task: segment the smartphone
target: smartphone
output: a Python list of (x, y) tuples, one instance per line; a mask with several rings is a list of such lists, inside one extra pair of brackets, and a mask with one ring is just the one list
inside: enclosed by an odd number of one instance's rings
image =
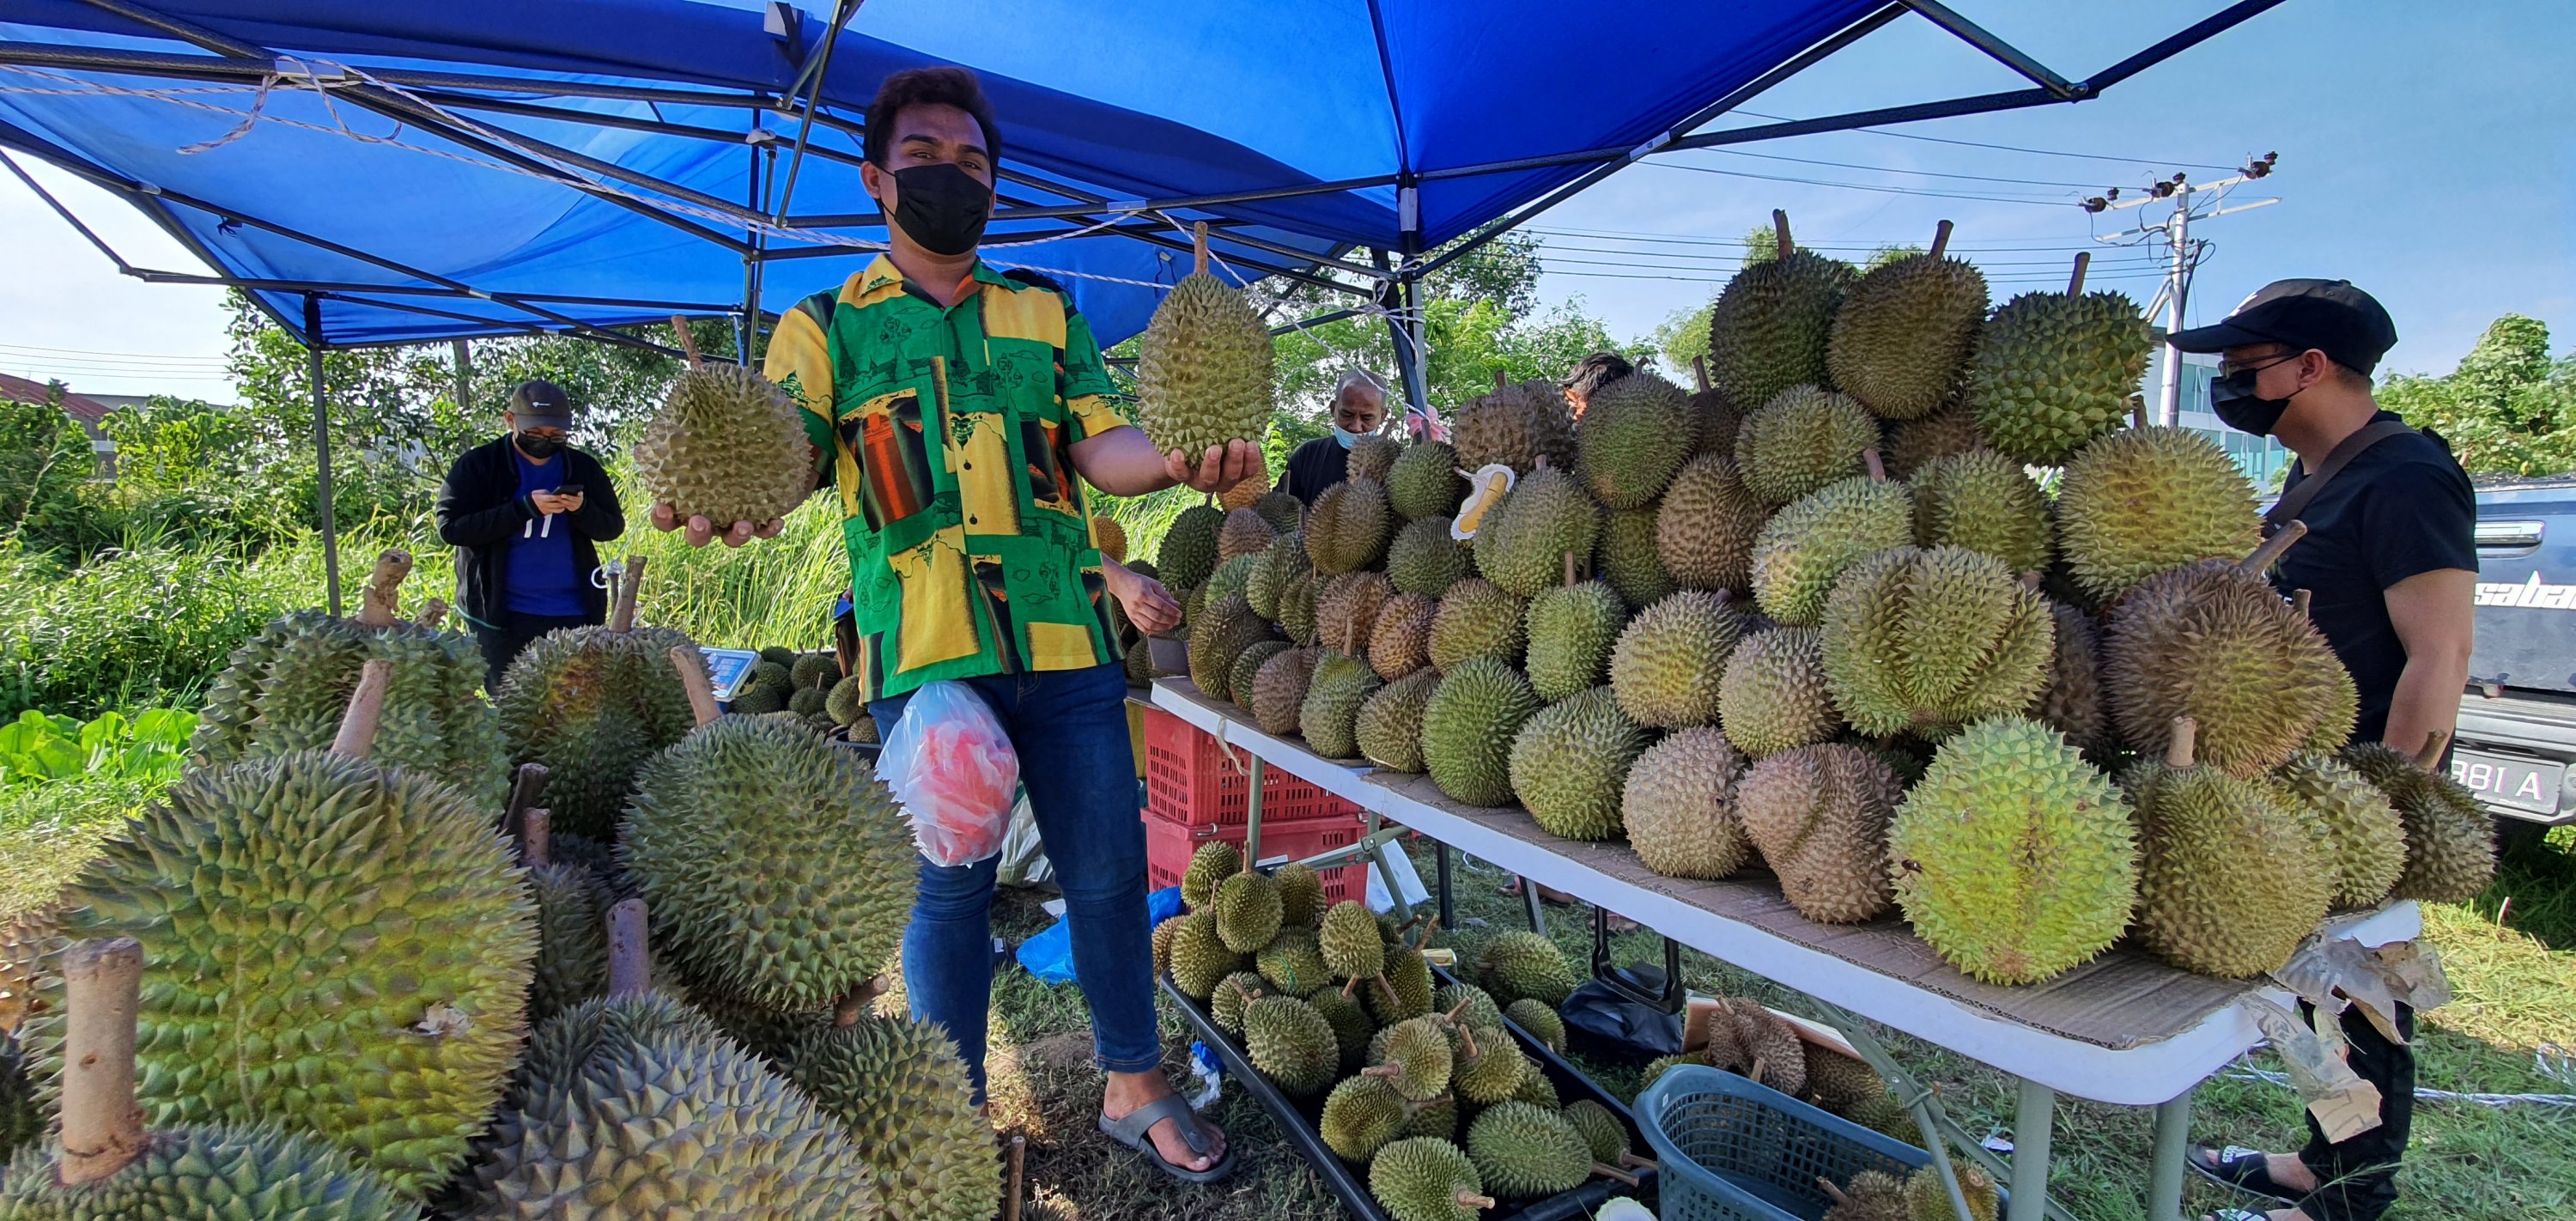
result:
[(564, 484), (553, 490), (553, 495), (562, 496), (577, 496), (583, 494), (585, 486), (581, 484), (575, 483), (573, 484)]

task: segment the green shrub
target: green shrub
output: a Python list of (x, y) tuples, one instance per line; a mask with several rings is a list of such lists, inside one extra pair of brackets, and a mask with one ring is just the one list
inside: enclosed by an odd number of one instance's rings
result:
[(29, 710), (0, 728), (0, 787), (67, 783), (85, 779), (130, 780), (161, 784), (176, 782), (182, 771), (186, 749), (199, 721), (195, 713), (159, 707), (138, 712), (130, 718), (120, 712), (106, 712), (85, 723), (68, 717)]

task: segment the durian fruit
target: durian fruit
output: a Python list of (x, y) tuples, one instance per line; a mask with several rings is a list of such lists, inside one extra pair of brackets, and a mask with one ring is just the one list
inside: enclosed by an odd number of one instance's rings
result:
[(1364, 1004), (1343, 992), (1339, 987), (1328, 984), (1308, 994), (1305, 999), (1321, 1015), (1334, 1030), (1341, 1054), (1340, 1070), (1345, 1073), (1356, 1071), (1364, 1062), (1364, 1055), (1376, 1027)]
[(1742, 423), (1743, 409), (1710, 384), (1705, 355), (1693, 360), (1697, 388), (1689, 398), (1692, 420), (1692, 451), (1694, 455), (1731, 454), (1734, 441)]
[(1158, 976), (1170, 972), (1172, 944), (1180, 928), (1178, 918), (1167, 918), (1153, 925), (1150, 940), (1153, 969)]
[(1519, 1093), (1528, 1074), (1539, 1071), (1508, 1033), (1501, 1029), (1455, 1026), (1453, 1081), (1455, 1091), (1461, 1098), (1485, 1107), (1510, 1101)]
[(1320, 637), (1317, 610), (1317, 599), (1323, 580), (1319, 575), (1309, 572), (1291, 579), (1282, 587), (1277, 623), (1281, 632), (1299, 645), (1311, 647), (1319, 643)]
[(1542, 1197), (1573, 1189), (1589, 1177), (1593, 1160), (1588, 1140), (1561, 1114), (1524, 1102), (1506, 1101), (1485, 1109), (1468, 1128), (1468, 1151), (1488, 1187), (1501, 1199)]
[(1650, 370), (1642, 369), (1594, 390), (1576, 427), (1576, 476), (1604, 508), (1614, 511), (1640, 509), (1659, 497), (1683, 462), (1691, 456), (1694, 421), (1686, 393)]
[(1779, 878), (1784, 896), (1804, 917), (1823, 923), (1859, 923), (1884, 912), (1892, 897), (1886, 856), (1887, 827), (1902, 789), (1892, 770), (1868, 751), (1838, 743), (1825, 743), (1776, 753), (1757, 760), (1736, 786), (1734, 809), (1750, 839)]
[(1392, 508), (1405, 520), (1445, 519), (1454, 513), (1466, 493), (1466, 481), (1456, 472), (1461, 462), (1454, 448), (1445, 442), (1418, 442), (1403, 449), (1385, 478)]
[(1498, 373), (1495, 393), (1471, 401), (1459, 410), (1451, 433), (1460, 468), (1472, 472), (1494, 463), (1508, 466), (1521, 476), (1536, 470), (1542, 457), (1552, 468), (1565, 469), (1576, 461), (1574, 423), (1569, 407), (1555, 384), (1542, 378), (1507, 386)]
[(1636, 509), (1615, 511), (1606, 515), (1593, 559), (1595, 570), (1630, 605), (1644, 606), (1655, 602), (1679, 587), (1663, 564), (1658, 548), (1659, 502)]
[(540, 1024), (558, 1012), (606, 993), (609, 973), (606, 915), (616, 900), (607, 886), (586, 867), (550, 864), (534, 849), (540, 838), (532, 835), (525, 869), (540, 939), (527, 1003), (531, 1024)]
[(2066, 466), (2056, 507), (2058, 543), (2075, 583), (2096, 600), (2111, 601), (2153, 575), (2200, 560), (2244, 556), (2260, 542), (2260, 520), (2251, 483), (2213, 440), (2182, 428), (2148, 427), (2120, 430), (2086, 447)]
[(674, 381), (662, 405), (630, 447), (636, 474), (652, 504), (669, 504), (680, 521), (702, 516), (721, 532), (738, 522), (764, 523), (786, 517), (814, 490), (815, 455), (798, 405), (753, 367), (726, 363), (693, 363)]
[(1656, 537), (1658, 556), (1667, 574), (1681, 588), (1748, 590), (1753, 546), (1770, 513), (1768, 507), (1745, 487), (1732, 457), (1719, 452), (1694, 458), (1675, 476), (1658, 509)]
[(1995, 717), (1969, 726), (1940, 745), (1930, 767), (1906, 794), (1889, 835), (1888, 853), (1897, 902), (1919, 936), (1955, 968), (1988, 983), (2019, 984), (2047, 979), (2096, 956), (2125, 930), (2138, 892), (2139, 852), (2131, 812), (2115, 788), (2052, 728), (2017, 717)]
[(2184, 970), (2240, 979), (2280, 968), (2326, 914), (2335, 883), (2331, 860), (2303, 822), (2271, 786), (2193, 762), (2195, 724), (2187, 717), (2175, 717), (2163, 761), (2143, 760), (2124, 777), (2122, 785), (2142, 824), (2144, 856), (2135, 923), (2141, 944)]
[(1899, 422), (1887, 429), (1883, 457), (1892, 478), (1911, 479), (1917, 471), (1938, 458), (1990, 449), (1977, 429), (1975, 417), (1962, 400), (1955, 398), (1931, 414), (1921, 418)]
[(791, 683), (799, 691), (810, 689), (825, 689), (841, 677), (840, 668), (834, 656), (828, 653), (808, 653), (800, 655), (791, 668)]
[(1561, 1054), (1565, 1049), (1566, 1029), (1563, 1020), (1555, 1008), (1532, 998), (1523, 998), (1513, 1002), (1507, 1009), (1504, 1016), (1544, 1046)]
[[(68, 942), (132, 936), (149, 947), (137, 1017), (137, 1102), (159, 1129), (271, 1122), (339, 1147), (397, 1191), (418, 1196), (453, 1173), (496, 1102), (520, 1044), (538, 934), (522, 874), (494, 829), (499, 815), (431, 777), (337, 753), (299, 751), (194, 771), (104, 848), (63, 892), (57, 933)], [(62, 977), (48, 970), (18, 1032), (41, 1095), (51, 1100), (65, 1075)], [(343, 736), (362, 754), (373, 730), (358, 718)]]
[(2103, 639), (2103, 679), (2114, 724), (2131, 745), (2160, 743), (2173, 716), (2190, 716), (2198, 723), (2198, 757), (2238, 778), (2255, 779), (2284, 762), (2303, 745), (2334, 704), (2340, 663), (2321, 634), (2258, 574), (2292, 531), (2286, 531), (2241, 564), (2205, 561), (2158, 575), (2141, 584), (2113, 607)]
[(2339, 670), (2337, 688), (2317, 726), (2303, 745), (2306, 750), (2323, 753), (2337, 753), (2349, 744), (2357, 726), (2358, 712), (2358, 689), (2348, 670)]
[(1522, 659), (1526, 643), (1525, 600), (1500, 589), (1482, 579), (1472, 578), (1456, 583), (1441, 599), (1435, 613), (1429, 644), (1430, 663), (1444, 674), (1480, 657), (1516, 666)]
[(1262, 565), (1261, 557), (1258, 553), (1238, 556), (1221, 562), (1205, 584), (1203, 592), (1207, 602), (1211, 604), (1231, 596), (1242, 596), (1249, 602), (1249, 590), (1254, 575)]
[(1508, 763), (1513, 791), (1536, 822), (1551, 834), (1582, 841), (1602, 840), (1621, 834), (1620, 799), (1629, 766), (1649, 743), (1649, 733), (1623, 713), (1609, 687), (1594, 687), (1539, 710), (1525, 722), (1513, 739)]
[(1377, 674), (1390, 681), (1428, 667), (1430, 636), (1438, 602), (1421, 594), (1399, 593), (1385, 601), (1361, 650)]
[(782, 686), (767, 681), (756, 672), (759, 668), (755, 666), (755, 674), (738, 689), (729, 703), (729, 710), (747, 716), (762, 716), (786, 711), (787, 693)]
[(1092, 546), (1109, 562), (1122, 564), (1126, 561), (1128, 540), (1124, 527), (1113, 517), (1106, 514), (1094, 514), (1090, 521)]
[[(494, 700), (511, 767), (535, 761), (549, 768), (544, 800), (552, 812), (554, 833), (613, 842), (621, 812), (643, 764), (694, 729), (696, 721), (672, 658), (673, 648), (697, 648), (687, 636), (674, 630), (643, 628), (621, 631), (612, 623), (549, 633), (528, 646), (509, 667)], [(630, 559), (628, 581), (640, 578)]]
[(1550, 1006), (1560, 1005), (1580, 982), (1562, 950), (1545, 937), (1523, 930), (1506, 930), (1488, 941), (1479, 956), (1476, 969), (1480, 983), (1495, 1000), (1506, 1005), (1530, 997)]
[(1797, 385), (1769, 400), (1747, 417), (1738, 434), (1733, 453), (1745, 489), (1767, 506), (1785, 505), (1863, 471), (1862, 452), (1880, 443), (1878, 422), (1856, 400), (1809, 385)]
[(1831, 1202), (1822, 1221), (1909, 1221), (1903, 1183), (1892, 1175), (1878, 1170), (1863, 1170), (1854, 1174), (1846, 1186), (1837, 1189), (1829, 1180), (1818, 1180)]
[(1500, 806), (1512, 801), (1509, 767), (1510, 746), (1522, 725), (1539, 710), (1540, 703), (1520, 673), (1498, 659), (1476, 658), (1447, 667), (1424, 708), (1420, 746), (1425, 769), (1442, 792), (1455, 800), (1474, 806)]
[(2088, 443), (2125, 423), (2152, 349), (2150, 328), (2134, 301), (2119, 292), (2082, 293), (2087, 256), (2079, 256), (2068, 291), (2021, 293), (2004, 304), (1988, 320), (1970, 368), (1969, 400), (1980, 432), (2005, 456), (2030, 465), (2060, 466)]
[(1735, 810), (1736, 788), (1745, 763), (1743, 757), (1717, 729), (1702, 727), (1675, 731), (1640, 755), (1628, 772), (1622, 799), (1623, 818), (1630, 844), (1646, 867), (1665, 876), (1702, 879), (1724, 878), (1742, 867), (1751, 856), (1751, 846)]
[(1826, 363), (1833, 383), (1885, 420), (1913, 420), (1931, 414), (1953, 395), (1974, 351), (1989, 303), (1983, 275), (1970, 263), (1943, 254), (1952, 226), (1943, 220), (1929, 252), (1895, 259), (1864, 274), (1850, 286), (1833, 322)]
[(1495, 1206), (1494, 1198), (1484, 1195), (1484, 1186), (1470, 1157), (1447, 1140), (1434, 1137), (1409, 1137), (1383, 1145), (1370, 1162), (1369, 1190), (1393, 1221), (1475, 1221), (1481, 1210)]
[(2387, 797), (2350, 766), (2330, 754), (2302, 750), (2273, 774), (2272, 781), (2288, 800), (2305, 809), (2325, 832), (2324, 850), (2337, 875), (2332, 904), (2338, 908), (2365, 908), (2383, 899), (2405, 870), (2406, 854), (2405, 825)]
[(1283, 490), (1271, 490), (1258, 497), (1252, 507), (1282, 535), (1302, 529), (1306, 506), (1294, 496)]
[(1829, 1049), (1818, 1043), (1804, 1043), (1804, 1060), (1808, 1099), (1823, 1109), (1848, 1117), (1850, 1111), (1866, 1100), (1888, 1094), (1888, 1085), (1864, 1060)]
[(1323, 882), (1314, 868), (1302, 862), (1289, 862), (1275, 870), (1272, 875), (1281, 892), (1283, 928), (1314, 928), (1325, 908)]
[(1312, 574), (1311, 563), (1305, 555), (1302, 531), (1291, 531), (1277, 537), (1262, 554), (1262, 559), (1245, 590), (1248, 604), (1263, 618), (1277, 622), (1281, 616), (1281, 600), (1291, 578)]
[(1760, 611), (1782, 625), (1812, 626), (1821, 622), (1828, 593), (1846, 569), (1876, 551), (1908, 544), (1912, 538), (1912, 500), (1904, 485), (1872, 477), (1844, 479), (1782, 509), (1765, 524), (1756, 541), (1751, 564), (1751, 582)]
[(1137, 341), (1137, 422), (1159, 452), (1182, 451), (1194, 465), (1210, 447), (1222, 448), (1233, 440), (1261, 441), (1275, 406), (1273, 342), (1263, 321), (1241, 291), (1209, 273), (1204, 228), (1197, 232), (1195, 270), (1171, 288)]
[(1366, 1165), (1384, 1145), (1401, 1135), (1410, 1117), (1407, 1101), (1383, 1078), (1362, 1075), (1350, 1077), (1335, 1085), (1323, 1104), (1317, 1128), (1326, 1145), (1342, 1158), (1356, 1165)]
[(1417, 773), (1424, 770), (1421, 741), (1424, 716), (1431, 698), (1443, 679), (1438, 672), (1426, 666), (1383, 686), (1363, 703), (1354, 724), (1354, 740), (1361, 756), (1377, 766), (1396, 772)]
[(1823, 622), (1823, 664), (1834, 702), (1846, 722), (1862, 734), (1884, 737), (1908, 731), (1929, 737), (1982, 716), (2020, 712), (2038, 695), (2050, 665), (2053, 622), (2042, 599), (1992, 556), (1955, 547), (1898, 547), (1872, 555), (1844, 572), (1828, 599)]
[(1718, 718), (1718, 693), (1727, 658), (1744, 633), (1744, 617), (1723, 591), (1684, 590), (1641, 610), (1625, 627), (1613, 648), (1609, 679), (1619, 709), (1641, 725), (1665, 729), (1714, 724)]
[(1255, 642), (1244, 649), (1228, 672), (1223, 698), (1248, 708), (1252, 700), (1252, 691), (1260, 668), (1273, 657), (1294, 647), (1284, 640), (1269, 639)]
[[(1380, 938), (1375, 920), (1366, 905), (1356, 900), (1345, 900), (1325, 910), (1316, 937), (1324, 966), (1331, 976), (1346, 981), (1345, 994), (1362, 982), (1379, 980), (1385, 973), (1386, 948)], [(1408, 1097), (1427, 1097), (1434, 1089), (1421, 1094), (1408, 1092)]]
[(1907, 1179), (1903, 1188), (1906, 1219), (1914, 1221), (1997, 1221), (1999, 1201), (1997, 1184), (1984, 1168), (1972, 1161), (1953, 1158), (1952, 1166), (1970, 1215), (1964, 1218), (1959, 1217), (1937, 1170), (1931, 1166), (1919, 1167)]
[(1725, 1005), (1747, 1076), (1794, 1098), (1805, 1092), (1805, 1044), (1795, 1028), (1750, 998), (1735, 998)]
[(1278, 993), (1302, 997), (1324, 986), (1332, 974), (1320, 952), (1318, 933), (1312, 928), (1286, 925), (1254, 955), (1256, 973)]
[(1401, 943), (1387, 948), (1384, 986), (1363, 988), (1359, 992), (1382, 1026), (1430, 1013), (1435, 983), (1428, 964), (1417, 949)]
[[(1521, 1085), (1510, 1100), (1540, 1107), (1551, 1112), (1560, 1111), (1561, 1100), (1553, 1083), (1540, 1065), (1534, 1061), (1523, 1075)], [(1536, 1002), (1521, 1002), (1526, 1005)]]
[(1450, 536), (1451, 520), (1444, 515), (1409, 520), (1395, 535), (1386, 555), (1386, 577), (1398, 592), (1437, 598), (1455, 584), (1476, 574), (1473, 552)]
[(1628, 603), (1603, 582), (1591, 581), (1548, 588), (1530, 600), (1525, 613), (1527, 676), (1539, 698), (1550, 701), (1563, 700), (1606, 681), (1612, 649), (1628, 616)]
[(1001, 1187), (993, 1130), (977, 1107), (967, 1073), (954, 1044), (935, 1023), (871, 1016), (812, 1032), (792, 1053), (788, 1074), (818, 1107), (841, 1122), (858, 1154), (874, 1175), (877, 1197), (889, 1221), (985, 1221), (999, 1208)]
[(758, 650), (763, 663), (777, 666), (785, 670), (791, 670), (799, 655), (795, 650), (782, 645), (771, 645)]
[(1207, 1001), (1207, 1011), (1212, 1021), (1222, 1029), (1239, 1037), (1242, 1031), (1243, 1011), (1252, 1001), (1270, 993), (1270, 985), (1259, 973), (1251, 971), (1237, 971), (1227, 976), (1217, 984)]
[(1338, 652), (1327, 652), (1314, 669), (1299, 715), (1299, 729), (1310, 750), (1321, 757), (1337, 759), (1354, 757), (1359, 753), (1354, 731), (1359, 710), (1367, 698), (1383, 686), (1383, 682), (1363, 659)]
[(1284, 1092), (1296, 1097), (1321, 1094), (1334, 1083), (1340, 1064), (1340, 1045), (1331, 1025), (1305, 1001), (1292, 996), (1266, 996), (1250, 1003), (1244, 1013), (1244, 1042), (1246, 1054), (1256, 1067)]
[(2100, 679), (2100, 628), (2095, 620), (2072, 607), (2052, 599), (2046, 602), (2054, 625), (2049, 669), (2039, 695), (2027, 714), (2061, 732), (2080, 750), (2097, 751), (2110, 744), (2108, 715)]
[(1719, 686), (1719, 720), (1729, 741), (1750, 759), (1830, 740), (1843, 729), (1843, 719), (1832, 698), (1827, 679), (1823, 630), (1811, 627), (1777, 627), (1749, 633), (1729, 656)]
[(1372, 1066), (1362, 1074), (1384, 1079), (1405, 1099), (1417, 1102), (1429, 1100), (1449, 1090), (1454, 1055), (1449, 1037), (1436, 1016), (1410, 1018), (1387, 1028), (1383, 1042), (1374, 1050)]
[(1827, 355), (1834, 319), (1857, 276), (1851, 265), (1793, 247), (1784, 213), (1774, 211), (1778, 258), (1744, 266), (1727, 284), (1711, 310), (1708, 361), (1712, 385), (1736, 404), (1766, 403), (1791, 386), (1826, 382)]
[(2386, 796), (2403, 821), (2406, 856), (2404, 869), (2388, 892), (2394, 897), (2432, 902), (2463, 902), (2475, 896), (2493, 880), (2496, 858), (2495, 823), (2468, 789), (2436, 769), (2446, 739), (2437, 732), (2413, 761), (2381, 743), (2355, 742), (2340, 757)]
[(1257, 952), (1279, 934), (1284, 909), (1275, 880), (1247, 866), (1245, 870), (1220, 881), (1212, 894), (1209, 908), (1219, 940), (1233, 953), (1248, 955)]
[(1217, 536), (1217, 557), (1220, 566), (1235, 559), (1264, 552), (1277, 540), (1278, 532), (1252, 508), (1241, 508), (1228, 512), (1220, 525)]
[(1253, 614), (1246, 599), (1239, 593), (1211, 603), (1203, 618), (1191, 626), (1188, 643), (1190, 678), (1202, 691), (1217, 699), (1225, 699), (1232, 665), (1247, 646), (1272, 636), (1272, 625)]
[(1403, 451), (1403, 445), (1392, 438), (1378, 434), (1367, 434), (1356, 438), (1346, 454), (1346, 477), (1384, 485), (1395, 462)]
[(827, 700), (827, 693), (817, 688), (803, 688), (794, 692), (789, 701), (789, 710), (801, 717), (811, 718), (823, 714)]
[(1204, 583), (1220, 561), (1219, 536), (1226, 518), (1225, 512), (1207, 503), (1189, 506), (1175, 517), (1164, 533), (1156, 558), (1160, 579), (1172, 589), (1193, 589)]
[(1549, 466), (1522, 477), (1498, 505), (1487, 513), (1477, 531), (1472, 549), (1478, 574), (1500, 589), (1524, 599), (1563, 581), (1568, 554), (1581, 560), (1592, 556), (1602, 528), (1602, 509), (1570, 474)]
[(1273, 491), (1273, 486), (1264, 455), (1247, 477), (1217, 496), (1218, 505), (1227, 512), (1240, 508), (1254, 507), (1265, 495)]
[(1375, 572), (1352, 572), (1332, 578), (1318, 594), (1317, 605), (1318, 626), (1325, 647), (1356, 656), (1364, 651), (1381, 609), (1393, 592), (1385, 576)]
[(875, 977), (899, 946), (913, 906), (918, 860), (914, 836), (902, 811), (863, 760), (793, 726), (730, 716), (710, 723), (646, 765), (639, 777), (620, 854), (655, 916), (657, 940), (684, 971), (727, 992), (778, 1009), (829, 1004)]
[(1247, 956), (1230, 949), (1217, 932), (1215, 915), (1208, 912), (1194, 912), (1175, 921), (1181, 926), (1173, 936), (1170, 953), (1170, 973), (1173, 983), (1186, 995), (1198, 1000), (1206, 1000), (1224, 979), (1246, 966)]
[(1182, 899), (1188, 909), (1196, 911), (1207, 908), (1217, 883), (1244, 870), (1242, 851), (1234, 844), (1219, 839), (1198, 846), (1184, 869), (1180, 885)]
[(1274, 735), (1286, 735), (1298, 732), (1304, 702), (1309, 692), (1314, 671), (1326, 653), (1321, 648), (1294, 648), (1270, 657), (1256, 674), (1247, 708), (1261, 731)]
[(1348, 479), (1329, 487), (1316, 497), (1302, 525), (1308, 553), (1317, 573), (1329, 576), (1372, 567), (1384, 556), (1396, 522), (1383, 485), (1363, 480)]
[(2044, 494), (2019, 464), (1989, 451), (1976, 451), (1929, 461), (1908, 479), (1916, 503), (1915, 542), (1922, 547), (1955, 546), (1993, 556), (2015, 573), (2045, 570), (2051, 561), (2051, 527)]

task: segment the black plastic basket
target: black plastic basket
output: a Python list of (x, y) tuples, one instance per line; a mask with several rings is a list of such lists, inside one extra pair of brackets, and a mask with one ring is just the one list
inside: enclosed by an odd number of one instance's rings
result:
[(1817, 1182), (1820, 1177), (1840, 1186), (1862, 1170), (1876, 1170), (1902, 1178), (1933, 1160), (1927, 1151), (1846, 1120), (1741, 1076), (1704, 1066), (1686, 1065), (1668, 1070), (1639, 1096), (1636, 1115), (1660, 1165), (1661, 1221), (1817, 1221), (1831, 1202)]

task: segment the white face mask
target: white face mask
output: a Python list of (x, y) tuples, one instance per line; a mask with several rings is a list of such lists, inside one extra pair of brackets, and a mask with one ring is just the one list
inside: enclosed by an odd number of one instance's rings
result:
[(1336, 426), (1332, 430), (1332, 434), (1339, 445), (1346, 450), (1352, 449), (1359, 438), (1370, 434), (1366, 433), (1349, 431)]

